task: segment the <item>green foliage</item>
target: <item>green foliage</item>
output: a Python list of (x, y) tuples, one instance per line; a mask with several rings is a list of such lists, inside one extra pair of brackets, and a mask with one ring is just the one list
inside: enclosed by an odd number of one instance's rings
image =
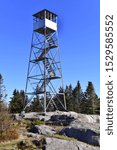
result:
[(80, 83), (79, 80), (75, 88), (73, 90), (71, 83), (68, 87), (67, 85), (65, 90), (66, 98), (67, 108), (69, 111), (73, 111), (80, 112), (80, 111), (81, 106), (80, 108), (81, 103), (82, 99), (83, 101), (84, 95), (81, 89)]
[[(11, 100), (9, 104), (9, 109), (10, 113), (20, 113), (22, 112), (24, 107), (27, 105), (28, 101), (28, 97), (24, 95), (26, 94), (24, 92), (23, 90), (19, 91), (15, 89), (13, 92), (13, 97), (12, 95)], [(31, 102), (30, 106), (27, 107), (25, 111), (28, 112), (30, 111), (35, 112), (40, 112), (42, 111), (42, 107), (39, 101), (38, 95), (37, 97), (33, 99), (32, 104)]]
[(66, 86), (65, 93), (66, 100), (67, 110), (72, 111), (74, 111), (74, 105), (75, 107), (74, 103), (75, 104), (74, 98), (72, 93), (73, 93), (72, 85), (71, 84), (68, 86)]
[(45, 124), (44, 121), (38, 120), (24, 120), (22, 123), (26, 125), (27, 128), (31, 128), (36, 125), (44, 125)]
[(95, 92), (94, 87), (92, 82), (88, 82), (88, 85), (85, 93), (86, 105), (87, 103), (86, 109), (88, 114), (95, 114), (97, 107), (97, 105), (99, 101), (98, 97)]
[(85, 92), (82, 91), (81, 86), (79, 80), (75, 88), (73, 89), (71, 84), (68, 86), (66, 86), (65, 93), (66, 97), (67, 109), (69, 111), (74, 111), (79, 113), (92, 114), (99, 114), (100, 112), (100, 100), (96, 94), (94, 88), (93, 84), (92, 82), (88, 82), (88, 85)]
[(25, 95), (23, 90), (19, 91), (15, 89), (13, 93), (13, 97), (11, 97), (11, 100), (9, 104), (9, 109), (10, 113), (19, 113), (23, 110), (24, 104)]
[(42, 111), (42, 107), (39, 100), (39, 97), (37, 96), (38, 97), (34, 98), (29, 108), (27, 109), (33, 112), (41, 112)]
[[(78, 81), (76, 86), (73, 88), (71, 84), (66, 86), (65, 90), (60, 87), (59, 92), (60, 93), (65, 93), (65, 96), (67, 108), (68, 111), (74, 111), (79, 113), (92, 114), (99, 114), (100, 112), (100, 100), (95, 92), (95, 90), (92, 82), (88, 82), (88, 84), (85, 92), (83, 92), (79, 81)], [(28, 100), (28, 98), (25, 98), (25, 96), (24, 91), (22, 91), (14, 90), (13, 95), (13, 97), (12, 97), (9, 105), (9, 109), (11, 113), (19, 113), (23, 110), (24, 102), (24, 98), (25, 100), (25, 105), (27, 104)], [(60, 102), (60, 100), (63, 104), (64, 100), (64, 96), (60, 94), (57, 94), (54, 98), (53, 96), (53, 100), (55, 104), (54, 106), (53, 103), (49, 101), (49, 95), (47, 95), (47, 105), (49, 102), (49, 106), (47, 110), (48, 111), (55, 111), (58, 107), (59, 110), (64, 111), (62, 106)], [(26, 111), (39, 112), (43, 111), (42, 108), (42, 106), (39, 100), (41, 98), (41, 102), (43, 102), (43, 97), (39, 97), (38, 98), (38, 94), (37, 97), (35, 97), (29, 107), (26, 108)], [(57, 108), (55, 107), (57, 106)]]
[(34, 120), (33, 122), (32, 120), (32, 125), (35, 125), (33, 126), (38, 125), (44, 125), (44, 121), (38, 120)]
[(68, 137), (63, 135), (57, 134), (53, 135), (54, 138), (65, 140), (72, 141), (70, 140), (74, 141), (78, 141), (74, 138)]

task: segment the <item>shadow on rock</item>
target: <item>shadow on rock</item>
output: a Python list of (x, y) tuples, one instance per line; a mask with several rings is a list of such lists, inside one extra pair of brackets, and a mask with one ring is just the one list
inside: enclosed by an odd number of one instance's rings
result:
[(81, 128), (77, 129), (69, 127), (70, 128), (65, 128), (60, 131), (60, 134), (70, 137), (72, 137), (81, 141), (92, 145), (99, 146), (99, 135), (93, 131), (89, 129), (83, 129)]
[(62, 125), (66, 126), (70, 124), (71, 122), (75, 120), (75, 118), (71, 116), (63, 115), (55, 115), (51, 116), (51, 118), (45, 123), (48, 124), (58, 125)]

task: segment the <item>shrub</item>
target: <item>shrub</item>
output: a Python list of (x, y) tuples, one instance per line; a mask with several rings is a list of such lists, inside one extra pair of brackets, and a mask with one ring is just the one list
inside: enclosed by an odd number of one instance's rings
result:
[(31, 120), (33, 121), (28, 120), (24, 120), (23, 123), (28, 127), (26, 128), (31, 128), (36, 125), (43, 125), (44, 123), (44, 121), (38, 120)]
[(18, 137), (19, 137), (17, 132), (15, 131), (17, 130), (8, 130), (7, 132), (3, 132), (1, 136), (0, 137), (0, 142), (5, 141), (11, 140), (18, 139)]
[(0, 111), (0, 142), (3, 141), (5, 141), (13, 139), (17, 139), (18, 137), (18, 133), (16, 131), (15, 129), (14, 131), (13, 124), (14, 123), (6, 108), (3, 104)]

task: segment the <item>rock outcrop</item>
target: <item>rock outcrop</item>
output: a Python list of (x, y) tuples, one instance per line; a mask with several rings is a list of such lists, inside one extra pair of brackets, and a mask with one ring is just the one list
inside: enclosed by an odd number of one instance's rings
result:
[[(52, 116), (63, 116), (61, 115), (73, 118), (77, 118), (78, 117), (78, 113), (70, 111), (71, 112), (54, 111), (56, 112), (48, 112), (45, 114), (36, 112), (24, 113), (23, 115), (23, 119), (27, 119), (32, 120), (36, 119), (48, 121), (50, 120)], [(15, 120), (21, 119), (21, 113), (19, 118), (19, 114), (15, 114), (14, 118), (17, 119)]]
[(46, 124), (60, 125), (66, 126), (70, 124), (73, 120), (74, 120), (76, 119), (72, 116), (62, 115), (55, 115), (51, 116), (51, 117), (47, 122), (46, 120)]
[(99, 147), (95, 146), (93, 146), (86, 144), (82, 142), (73, 140), (74, 141), (70, 140), (65, 140), (53, 138), (46, 138), (46, 146), (45, 144), (46, 150), (99, 150)]
[(79, 140), (92, 145), (97, 145), (98, 147), (100, 143), (99, 140), (99, 132), (100, 134), (99, 129), (100, 129), (99, 126), (99, 116), (97, 115), (90, 115), (78, 114), (78, 117), (72, 122), (71, 122), (69, 126), (64, 128), (60, 131), (60, 134), (70, 137), (72, 137)]
[[(23, 119), (36, 120), (34, 119), (40, 120), (44, 120), (46, 125), (36, 125), (30, 129), (28, 133), (27, 134), (28, 137), (31, 137), (35, 139), (34, 143), (36, 142), (37, 145), (39, 145), (39, 143), (44, 143), (39, 141), (41, 137), (41, 136), (45, 138), (45, 142), (44, 146), (46, 149), (47, 150), (99, 150), (99, 145), (100, 145), (99, 141), (100, 129), (100, 119), (99, 115), (92, 115), (80, 114), (73, 112), (66, 112), (56, 111), (54, 112), (48, 112), (44, 115), (45, 114), (36, 113), (30, 112), (32, 113), (26, 113), (23, 118)], [(62, 135), (62, 139), (56, 138), (56, 132), (58, 135), (58, 133), (68, 137), (70, 137), (75, 138), (70, 140), (65, 140), (63, 136)], [(53, 127), (53, 125), (56, 125), (56, 128)], [(21, 119), (17, 117), (15, 117), (18, 119)]]
[(66, 136), (71, 137), (72, 137), (86, 143), (93, 145), (99, 146), (99, 135), (95, 132), (90, 129), (78, 128), (78, 129), (70, 127), (68, 127), (63, 129), (62, 129), (60, 133)]
[(50, 136), (54, 135), (56, 132), (54, 129), (54, 128), (51, 127), (46, 125), (42, 125), (38, 126), (40, 125), (36, 125), (30, 129), (29, 132), (30, 132), (43, 135)]

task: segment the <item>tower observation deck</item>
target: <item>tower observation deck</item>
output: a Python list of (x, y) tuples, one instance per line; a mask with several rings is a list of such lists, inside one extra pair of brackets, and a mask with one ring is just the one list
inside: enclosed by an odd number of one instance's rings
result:
[[(27, 76), (26, 84), (25, 93), (28, 96), (29, 100), (28, 104), (24, 104), (24, 110), (28, 107), (30, 106), (31, 102), (35, 99), (39, 100), (41, 108), (42, 108), (42, 112), (46, 113), (46, 111), (53, 110), (66, 110), (66, 106), (64, 90), (63, 85), (62, 71), (61, 66), (59, 52), (58, 38), (57, 27), (57, 20), (58, 16), (50, 11), (46, 9), (43, 10), (33, 15), (33, 29), (31, 46), (29, 60)], [(61, 90), (58, 89), (61, 88)]]

